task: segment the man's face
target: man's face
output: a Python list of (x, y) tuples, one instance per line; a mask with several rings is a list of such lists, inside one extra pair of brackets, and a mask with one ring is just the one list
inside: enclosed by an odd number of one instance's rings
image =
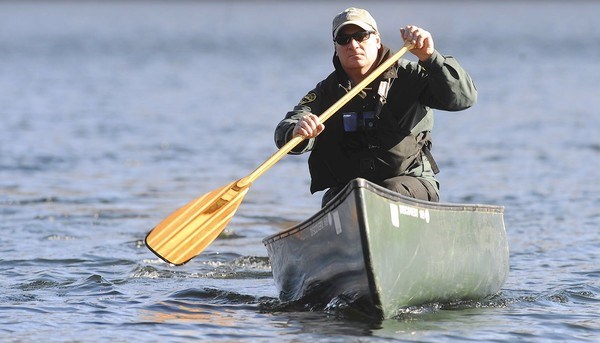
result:
[[(367, 73), (377, 59), (378, 51), (381, 46), (381, 41), (379, 35), (375, 33), (368, 35), (368, 40), (363, 34), (362, 36), (365, 40), (361, 41), (354, 38), (350, 39), (348, 43), (343, 45), (338, 42), (334, 43), (336, 52), (344, 69), (348, 74), (352, 73), (359, 72), (363, 75)], [(360, 27), (355, 25), (345, 25), (338, 33), (337, 37), (351, 36), (363, 31), (366, 31)]]

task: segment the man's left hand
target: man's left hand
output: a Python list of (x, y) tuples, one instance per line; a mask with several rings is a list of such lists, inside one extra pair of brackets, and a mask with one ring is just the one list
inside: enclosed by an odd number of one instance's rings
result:
[(430, 33), (423, 29), (416, 26), (411, 25), (407, 25), (406, 27), (400, 29), (402, 37), (404, 41), (412, 43), (414, 47), (410, 50), (414, 55), (418, 57), (420, 61), (425, 61), (430, 58), (434, 51), (434, 44), (433, 39)]

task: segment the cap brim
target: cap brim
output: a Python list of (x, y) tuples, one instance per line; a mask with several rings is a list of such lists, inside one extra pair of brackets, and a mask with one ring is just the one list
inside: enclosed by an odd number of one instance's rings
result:
[(338, 33), (344, 26), (351, 25), (355, 25), (360, 27), (365, 30), (375, 30), (372, 26), (364, 22), (360, 21), (347, 21), (340, 25), (333, 33), (333, 37), (336, 37)]

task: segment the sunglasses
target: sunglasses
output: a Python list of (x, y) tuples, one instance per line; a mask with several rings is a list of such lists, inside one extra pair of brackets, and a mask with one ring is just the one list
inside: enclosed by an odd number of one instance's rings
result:
[(342, 34), (338, 34), (334, 39), (335, 42), (340, 45), (346, 45), (350, 43), (352, 39), (360, 43), (370, 38), (370, 35), (375, 33), (375, 31), (360, 31), (353, 34), (348, 35)]

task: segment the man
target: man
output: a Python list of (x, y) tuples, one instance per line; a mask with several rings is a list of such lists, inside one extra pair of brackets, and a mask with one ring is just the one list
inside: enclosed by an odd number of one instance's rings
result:
[(452, 56), (443, 56), (434, 49), (434, 42), (430, 33), (418, 27), (409, 25), (400, 30), (403, 40), (415, 46), (410, 50), (420, 62), (401, 60), (385, 72), (331, 117), (326, 125), (319, 122), (318, 116), (365, 78), (380, 64), (392, 55), (389, 48), (382, 44), (376, 21), (365, 9), (349, 8), (334, 17), (332, 30), (335, 50), (333, 61), (335, 70), (304, 97), (285, 117), (278, 125), (275, 132), (275, 142), (279, 148), (293, 137), (299, 135), (307, 138), (290, 152), (296, 154), (312, 151), (308, 161), (311, 179), (311, 193), (327, 189), (323, 197), (323, 206), (354, 178), (361, 177), (404, 195), (428, 201), (439, 201), (439, 184), (435, 177), (437, 167), (431, 155), (431, 131), (433, 127), (433, 109), (452, 111), (464, 110), (476, 103), (477, 91), (470, 77)]

